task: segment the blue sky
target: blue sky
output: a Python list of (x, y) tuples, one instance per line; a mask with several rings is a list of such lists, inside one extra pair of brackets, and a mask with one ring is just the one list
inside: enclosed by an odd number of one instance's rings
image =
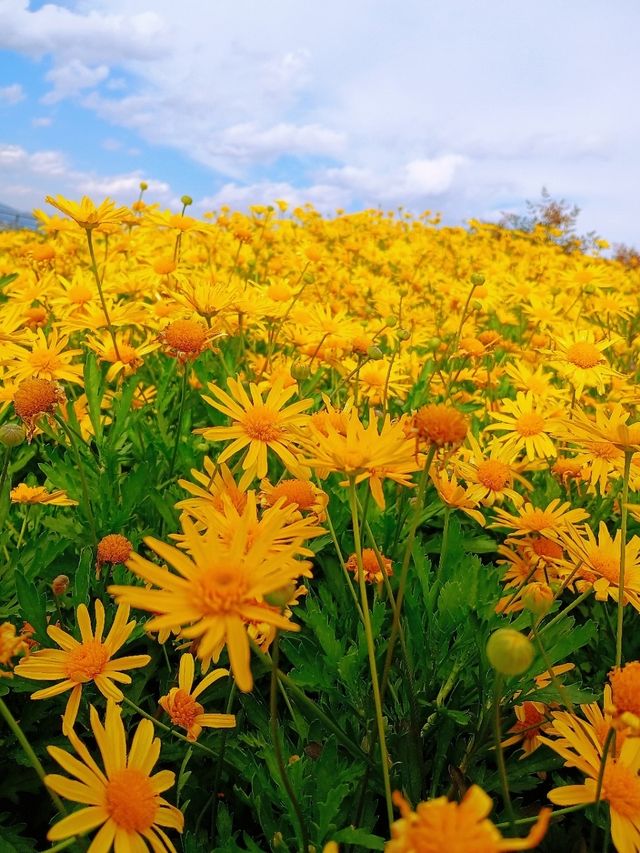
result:
[(149, 199), (174, 208), (183, 192), (193, 196), (198, 213), (227, 203), (239, 207), (286, 198), (295, 203), (310, 201), (324, 211), (375, 206), (441, 211), (448, 222), (499, 218), (501, 212), (523, 210), (525, 198), (538, 199), (542, 186), (581, 207), (580, 229), (594, 229), (611, 241), (640, 245), (640, 119), (636, 105), (640, 74), (635, 42), (640, 23), (640, 5), (633, 0), (606, 3), (593, 0), (539, 0), (533, 5), (491, 0), (326, 0), (321, 4), (250, 0), (81, 0), (52, 3), (0, 0), (0, 201), (24, 209), (42, 205), (44, 194), (111, 196), (124, 203), (134, 200), (140, 179), (150, 182)]

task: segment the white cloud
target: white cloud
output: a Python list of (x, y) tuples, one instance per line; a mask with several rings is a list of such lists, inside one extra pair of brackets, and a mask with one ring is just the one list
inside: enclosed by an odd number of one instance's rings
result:
[(224, 204), (236, 209), (245, 209), (254, 204), (272, 204), (278, 199), (287, 200), (292, 206), (299, 206), (310, 203), (322, 212), (331, 213), (348, 204), (351, 197), (349, 192), (337, 186), (329, 184), (318, 184), (302, 187), (295, 187), (287, 182), (262, 181), (247, 185), (239, 185), (235, 183), (227, 183), (215, 194), (196, 201), (196, 207), (201, 210), (219, 209)]
[(77, 59), (72, 59), (68, 62), (55, 67), (45, 75), (45, 79), (53, 85), (53, 89), (41, 98), (41, 102), (48, 105), (56, 103), (66, 98), (74, 96), (87, 89), (92, 89), (105, 80), (109, 74), (109, 69), (108, 65), (89, 66)]
[(53, 123), (53, 118), (44, 116), (46, 117), (34, 117), (31, 121), (31, 125), (34, 127), (50, 127)]
[(18, 82), (4, 87), (0, 87), (0, 104), (3, 103), (9, 105), (14, 105), (26, 98), (25, 94), (22, 86)]

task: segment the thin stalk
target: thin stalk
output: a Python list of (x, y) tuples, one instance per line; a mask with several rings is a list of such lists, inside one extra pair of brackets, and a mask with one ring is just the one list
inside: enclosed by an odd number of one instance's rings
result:
[[(522, 818), (520, 818), (513, 821), (504, 822), (496, 824), (496, 828), (500, 829), (513, 826), (533, 824), (537, 822), (539, 818), (538, 815)], [(583, 803), (576, 805), (567, 807), (560, 809), (554, 810), (550, 819), (582, 810), (588, 807), (592, 803)]]
[(308, 853), (308, 839), (303, 814), (287, 773), (282, 752), (278, 722), (277, 702), (278, 696), (279, 633), (280, 631), (276, 630), (272, 646), (272, 659), (270, 687), (270, 730), (276, 761), (280, 775), (282, 784), (289, 798), (292, 808), (295, 813), (298, 823), (296, 834), (301, 853)]
[(592, 825), (590, 844), (590, 849), (595, 850), (595, 836), (597, 825), (598, 816), (600, 808), (601, 797), (604, 775), (608, 755), (611, 745), (614, 741), (616, 732), (614, 728), (610, 726), (603, 747), (603, 751), (597, 779), (594, 804), (595, 808), (594, 813), (594, 819)]
[(60, 415), (55, 414), (54, 418), (67, 437), (75, 457), (83, 495), (84, 508), (91, 530), (94, 543), (98, 541), (95, 519), (92, 509), (87, 482), (78, 447), (74, 436), (64, 420)]
[(120, 361), (121, 358), (117, 343), (115, 332), (110, 317), (104, 296), (102, 285), (102, 281), (98, 271), (93, 242), (91, 228), (85, 229), (87, 237), (89, 252), (91, 260), (91, 267), (98, 290), (99, 297), (107, 325), (108, 331), (113, 343), (115, 354)]
[(46, 789), (58, 812), (62, 815), (66, 815), (67, 811), (60, 797), (53, 791), (46, 786), (45, 779), (46, 774), (42, 765), (25, 734), (2, 698), (0, 698), (0, 714), (4, 719), (10, 729), (20, 744), (28, 760)]
[(539, 650), (549, 677), (561, 700), (573, 715), (575, 715), (575, 708), (566, 690), (555, 674), (552, 664), (547, 654), (536, 627), (535, 617), (532, 626), (531, 631)]
[(620, 667), (622, 663), (622, 650), (623, 628), (625, 571), (628, 507), (628, 502), (630, 471), (633, 451), (626, 450), (624, 461), (623, 486), (621, 501), (621, 528), (620, 561), (618, 591), (617, 627), (616, 634), (616, 653), (615, 666)]
[(557, 615), (544, 625), (538, 633), (541, 637), (547, 630), (561, 621), (573, 610), (577, 607), (592, 594), (592, 588), (590, 588), (577, 597), (574, 601), (563, 610), (556, 614)]
[(62, 841), (55, 845), (45, 850), (44, 853), (58, 853), (73, 846), (76, 842), (78, 837), (74, 837)]
[(364, 620), (363, 614), (349, 574), (338, 542), (336, 533), (327, 508), (325, 521), (330, 533), (346, 583), (352, 597), (356, 609), (361, 620)]
[(159, 729), (181, 740), (191, 747), (207, 754), (212, 757), (217, 759), (218, 755), (212, 750), (196, 741), (192, 742), (172, 728), (158, 720), (150, 714), (145, 711), (125, 696), (123, 702), (133, 709), (144, 718), (149, 720)]
[(168, 479), (171, 480), (174, 472), (181, 436), (182, 426), (184, 411), (184, 407), (188, 377), (186, 365), (184, 365), (181, 386), (180, 400), (178, 414), (178, 418), (174, 443), (170, 465)]
[(442, 578), (442, 572), (444, 565), (448, 548), (450, 524), (450, 519), (452, 511), (450, 507), (445, 506), (444, 513), (444, 519), (442, 539), (441, 548), (437, 572), (437, 582), (440, 583)]
[(413, 515), (411, 520), (404, 553), (396, 599), (396, 607), (393, 614), (393, 619), (383, 671), (381, 693), (385, 693), (392, 663), (395, 645), (399, 633), (401, 613), (407, 582), (409, 565), (411, 560), (413, 548), (424, 502), (429, 471), (436, 451), (436, 446), (431, 444), (419, 480)]
[(389, 827), (393, 824), (394, 818), (389, 769), (389, 763), (384, 724), (382, 704), (378, 677), (373, 634), (368, 602), (362, 557), (362, 550), (355, 479), (351, 477), (349, 483), (349, 497), (358, 569), (358, 578), (364, 621), (365, 634), (367, 646), (380, 749), (382, 770)]
[(2, 495), (7, 476), (9, 468), (10, 457), (11, 453), (11, 447), (6, 447), (1, 473), (0, 471), (0, 498)]
[[(213, 802), (211, 820), (212, 836), (217, 824), (217, 816), (219, 800), (217, 794), (220, 785), (229, 729), (224, 729), (221, 738), (220, 749), (215, 771), (212, 794)], [(225, 714), (230, 714), (232, 710), (238, 688), (233, 680), (230, 690), (225, 710)], [(209, 799), (198, 818), (196, 826), (196, 834), (199, 827), (200, 823), (209, 804)]]
[(504, 683), (504, 678), (500, 673), (496, 673), (493, 718), (495, 748), (502, 794), (504, 803), (509, 819), (510, 826), (514, 824), (515, 817), (510, 796), (508, 778), (502, 745), (500, 707)]

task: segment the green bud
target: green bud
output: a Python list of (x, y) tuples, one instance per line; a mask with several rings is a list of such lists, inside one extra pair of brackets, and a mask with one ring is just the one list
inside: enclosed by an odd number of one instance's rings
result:
[(308, 272), (304, 274), (303, 280), (305, 284), (311, 284), (315, 282), (315, 277), (313, 273)]
[(530, 640), (523, 634), (511, 628), (502, 628), (493, 632), (488, 641), (486, 648), (487, 657), (492, 667), (499, 673), (509, 676), (519, 675), (526, 671), (532, 663), (534, 656), (534, 648)]
[(481, 301), (477, 300), (472, 300), (471, 305), (473, 309), (477, 311), (481, 310), (483, 306)]
[(298, 382), (304, 381), (308, 378), (310, 374), (310, 370), (309, 365), (301, 362), (295, 362), (291, 367), (290, 371), (293, 378)]
[(440, 345), (442, 340), (438, 337), (433, 336), (435, 337), (430, 338), (429, 342), (428, 343), (428, 348), (432, 350), (436, 350)]
[(411, 335), (409, 331), (403, 328), (401, 328), (397, 330), (397, 338), (401, 341), (405, 341), (409, 339)]
[(139, 185), (140, 190), (142, 191), (146, 191), (148, 188), (148, 183), (144, 181), (141, 181)]
[(180, 200), (183, 205), (186, 206), (193, 204), (193, 201), (191, 197), (187, 195), (183, 195)]
[(479, 286), (485, 283), (485, 279), (484, 275), (477, 273), (473, 273), (470, 278), (471, 282), (474, 287)]
[(394, 327), (398, 322), (398, 318), (394, 315), (390, 315), (385, 318), (385, 322), (386, 326), (390, 327)]
[(26, 431), (22, 425), (13, 423), (8, 423), (0, 426), (0, 443), (8, 448), (12, 448), (18, 446), (23, 443), (26, 437)]
[(367, 355), (370, 360), (379, 360), (384, 357), (382, 352), (380, 348), (376, 346), (371, 346), (367, 348)]
[(291, 583), (278, 589), (264, 595), (264, 599), (269, 605), (284, 608), (294, 595), (295, 591), (295, 585)]

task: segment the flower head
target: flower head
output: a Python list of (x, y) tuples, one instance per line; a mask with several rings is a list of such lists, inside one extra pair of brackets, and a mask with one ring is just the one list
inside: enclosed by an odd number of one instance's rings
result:
[(468, 428), (468, 421), (460, 411), (447, 404), (431, 404), (422, 407), (415, 412), (411, 421), (411, 431), (418, 440), (437, 447), (455, 447), (462, 444), (467, 434)]
[(235, 716), (230, 714), (205, 714), (203, 706), (196, 700), (210, 685), (229, 674), (227, 669), (219, 668), (207, 674), (197, 687), (193, 688), (195, 670), (194, 657), (190, 654), (183, 654), (180, 661), (178, 680), (178, 686), (171, 689), (168, 694), (162, 697), (159, 702), (164, 711), (170, 716), (172, 724), (186, 730), (188, 740), (196, 741), (203, 727), (218, 728), (230, 728), (235, 727)]
[(45, 201), (72, 219), (83, 229), (90, 230), (103, 225), (116, 225), (127, 220), (131, 215), (129, 210), (124, 207), (116, 207), (114, 202), (107, 197), (97, 208), (88, 196), (83, 196), (80, 202), (74, 202), (59, 195), (55, 197), (46, 196)]
[[(392, 561), (388, 558), (381, 554), (379, 561), (376, 551), (372, 548), (365, 548), (362, 552), (362, 563), (365, 581), (369, 583), (381, 583), (384, 579), (384, 574), (388, 577), (393, 575)], [(357, 555), (355, 553), (350, 555), (345, 567), (357, 577), (359, 570)]]
[(185, 818), (178, 809), (170, 805), (160, 794), (173, 786), (176, 774), (166, 769), (151, 775), (160, 754), (160, 740), (154, 737), (153, 723), (144, 719), (138, 724), (129, 749), (119, 707), (112, 701), (108, 701), (104, 725), (100, 721), (95, 707), (90, 709), (91, 728), (102, 759), (101, 766), (94, 759), (85, 745), (71, 728), (65, 733), (79, 758), (58, 747), (49, 746), (48, 751), (52, 758), (74, 778), (54, 774), (46, 775), (44, 782), (50, 789), (66, 799), (86, 806), (62, 819), (49, 830), (47, 838), (55, 842), (99, 828), (90, 849), (107, 853), (113, 849), (119, 851), (147, 851), (147, 841), (155, 853), (174, 853), (175, 848), (162, 827), (168, 827), (182, 832)]
[(65, 401), (65, 396), (60, 386), (50, 379), (24, 379), (18, 386), (13, 397), (14, 409), (19, 418), (25, 423), (27, 432), (27, 439), (31, 441), (36, 429), (36, 421), (43, 415), (52, 415), (58, 405)]
[(78, 502), (68, 497), (64, 490), (55, 490), (51, 492), (44, 487), (34, 487), (30, 486), (25, 483), (21, 483), (12, 489), (10, 493), (10, 498), (12, 503), (26, 504), (43, 504), (63, 506), (73, 506), (78, 505)]

